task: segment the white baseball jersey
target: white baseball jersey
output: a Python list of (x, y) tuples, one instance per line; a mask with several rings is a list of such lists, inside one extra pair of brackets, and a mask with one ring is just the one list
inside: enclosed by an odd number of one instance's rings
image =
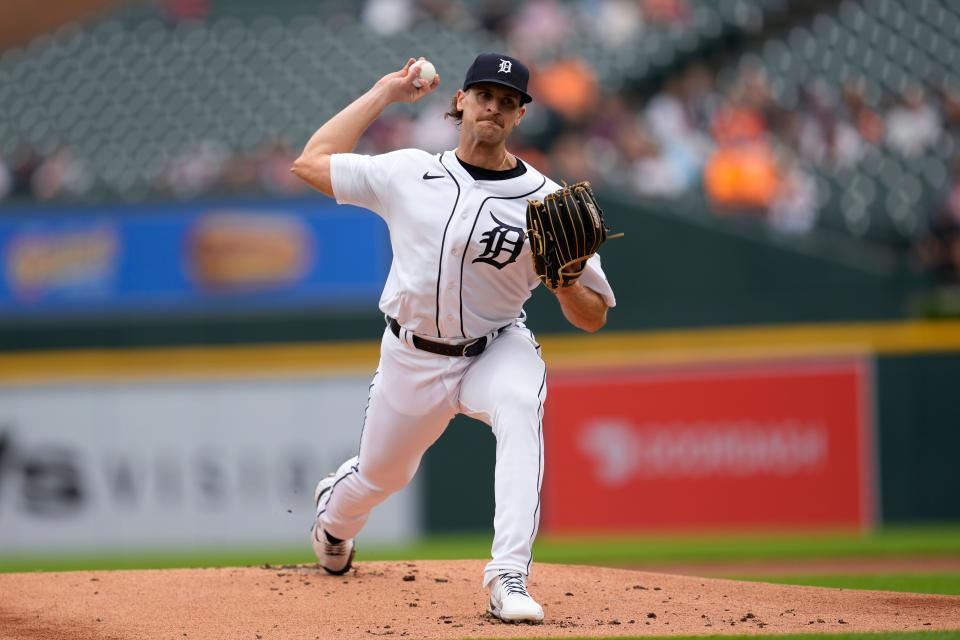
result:
[[(527, 199), (539, 199), (561, 187), (528, 164), (525, 174), (504, 180), (475, 180), (460, 163), (452, 150), (435, 155), (416, 149), (405, 149), (375, 156), (348, 153), (331, 155), (331, 180), (337, 203), (358, 205), (378, 213), (388, 223), (394, 259), (380, 300), (380, 310), (397, 319), (405, 329), (427, 337), (455, 340), (480, 337), (514, 321), (523, 314), (522, 306), (540, 282), (533, 269), (529, 245), (525, 240)], [(615, 297), (602, 269), (598, 254), (591, 258), (579, 281), (602, 296), (608, 307), (616, 306)]]
[[(419, 150), (407, 149), (376, 156), (337, 153), (331, 157), (331, 181), (337, 202), (362, 206), (379, 214), (388, 223), (394, 259), (380, 302), (381, 311), (397, 319), (403, 330), (384, 329), (377, 372), (372, 383), (357, 456), (340, 465), (325, 503), (317, 502), (317, 524), (310, 535), (319, 560), (323, 563), (327, 549), (317, 531), (347, 541), (360, 533), (372, 509), (411, 480), (424, 454), (458, 412), (488, 423), (496, 439), (494, 538), (491, 559), (484, 570), (484, 584), (489, 587), (503, 572), (529, 575), (540, 515), (540, 492), (545, 464), (542, 419), (547, 394), (546, 367), (534, 336), (522, 323), (523, 305), (538, 284), (525, 236), (527, 199), (541, 198), (560, 187), (526, 164), (526, 173), (502, 179), (474, 179), (451, 150), (434, 156)], [(485, 349), (474, 357), (439, 355), (418, 347), (410, 332), (430, 340), (452, 342), (486, 336)], [(592, 257), (580, 279), (612, 307), (616, 303), (597, 256)]]

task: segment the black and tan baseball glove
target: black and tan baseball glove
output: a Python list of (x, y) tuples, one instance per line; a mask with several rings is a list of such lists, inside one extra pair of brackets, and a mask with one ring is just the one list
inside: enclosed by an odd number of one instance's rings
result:
[(608, 238), (620, 237), (624, 234), (609, 236), (602, 213), (589, 182), (583, 181), (560, 189), (546, 196), (543, 201), (529, 199), (526, 213), (527, 233), (531, 248), (534, 269), (540, 279), (552, 291), (573, 284), (581, 275), (589, 258), (594, 255)]

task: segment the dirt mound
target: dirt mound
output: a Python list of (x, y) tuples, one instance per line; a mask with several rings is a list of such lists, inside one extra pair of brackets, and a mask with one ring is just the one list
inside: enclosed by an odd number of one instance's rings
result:
[(130, 640), (192, 638), (196, 640), (343, 639), (377, 636), (424, 638), (483, 638), (773, 633), (823, 631), (850, 632), (960, 629), (960, 597), (787, 586), (580, 566), (537, 564), (529, 588), (545, 609), (546, 619), (543, 625), (505, 625), (486, 614), (486, 597), (479, 584), (483, 561), (360, 562), (348, 576), (330, 577), (314, 566), (14, 574), (0, 575), (0, 637), (35, 640), (60, 638)]

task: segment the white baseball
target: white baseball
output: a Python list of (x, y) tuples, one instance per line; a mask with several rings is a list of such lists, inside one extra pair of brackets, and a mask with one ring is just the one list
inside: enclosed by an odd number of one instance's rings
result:
[(419, 67), (420, 71), (419, 77), (413, 81), (414, 86), (418, 88), (425, 85), (429, 85), (436, 75), (436, 70), (434, 65), (430, 61), (424, 60), (414, 64), (415, 67)]

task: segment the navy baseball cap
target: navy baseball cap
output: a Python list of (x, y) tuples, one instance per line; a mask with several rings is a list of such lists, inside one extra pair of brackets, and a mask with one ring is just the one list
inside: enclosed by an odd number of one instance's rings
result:
[(529, 70), (525, 65), (515, 58), (503, 54), (491, 53), (481, 53), (476, 58), (467, 71), (462, 88), (465, 91), (475, 84), (486, 82), (502, 85), (518, 91), (521, 95), (520, 105), (533, 101), (532, 97), (526, 92), (529, 78)]

